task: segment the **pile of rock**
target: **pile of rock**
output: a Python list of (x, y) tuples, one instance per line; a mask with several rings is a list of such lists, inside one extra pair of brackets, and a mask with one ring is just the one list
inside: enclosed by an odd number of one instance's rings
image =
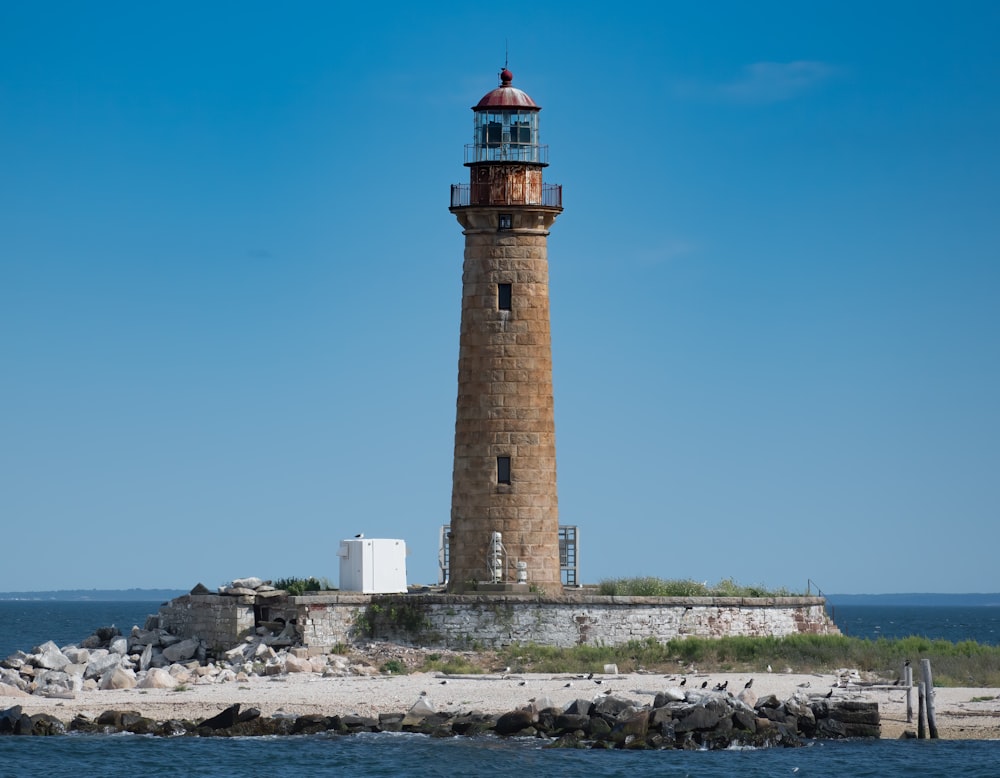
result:
[(499, 715), (439, 712), (423, 697), (409, 711), (375, 716), (310, 714), (301, 716), (276, 715), (265, 719), (255, 707), (241, 711), (238, 703), (209, 719), (196, 722), (173, 720), (158, 722), (131, 711), (107, 711), (94, 720), (80, 715), (67, 724), (45, 714), (27, 716), (16, 706), (0, 713), (0, 734), (44, 735), (68, 732), (127, 732), (157, 735), (235, 736), (375, 732), (415, 732), (440, 737), (492, 734), (505, 737), (547, 738), (549, 747), (655, 749), (718, 749), (736, 746), (798, 746), (804, 738), (879, 737), (880, 729), (877, 703), (811, 698), (801, 694), (783, 702), (767, 696), (752, 706), (723, 692), (670, 689), (658, 694), (651, 707), (611, 695), (576, 700), (564, 708), (554, 707), (546, 697), (535, 701), (531, 706)]
[(206, 644), (197, 638), (182, 639), (161, 629), (145, 629), (135, 626), (127, 637), (114, 627), (101, 628), (80, 643), (61, 647), (50, 640), (29, 652), (18, 651), (0, 662), (0, 682), (13, 688), (6, 691), (7, 696), (26, 694), (70, 698), (80, 691), (138, 688), (174, 688), (185, 685), (246, 680), (251, 675), (273, 676), (288, 672), (314, 672), (329, 675), (347, 675), (359, 672), (360, 668), (349, 665), (346, 659), (336, 655), (309, 657), (306, 649), (300, 647), (275, 650), (274, 644), (282, 641), (281, 634), (263, 629), (213, 661), (207, 661)]

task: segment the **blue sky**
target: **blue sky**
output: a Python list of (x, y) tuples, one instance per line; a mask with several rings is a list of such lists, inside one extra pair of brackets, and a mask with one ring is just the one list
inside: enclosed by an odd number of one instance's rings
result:
[(581, 4), (552, 2), (521, 8), (477, 4), (59, 3), (4, 3), (0, 18), (0, 514), (4, 528), (0, 590), (215, 585), (245, 575), (338, 577), (337, 544), (356, 533), (406, 539), (410, 582), (435, 581), (437, 531), (449, 514), (463, 237), (448, 207), (449, 184), (466, 181), (462, 147), (472, 139), (472, 105), (496, 84), (507, 44), (516, 85), (542, 105), (542, 139), (551, 149), (546, 181), (564, 185), (564, 209), (549, 238), (560, 520), (581, 527), (581, 580), (637, 575), (760, 583), (804, 590), (809, 578), (828, 592), (997, 591), (1000, 541), (1000, 68), (1000, 6), (990, 2)]

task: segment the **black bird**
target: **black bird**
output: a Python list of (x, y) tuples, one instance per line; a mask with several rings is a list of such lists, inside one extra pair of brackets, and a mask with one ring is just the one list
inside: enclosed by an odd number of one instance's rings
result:
[(725, 682), (718, 686), (719, 691), (724, 691), (727, 689), (728, 683), (728, 678)]
[(829, 692), (824, 696), (827, 698), (831, 698), (833, 694), (833, 689), (831, 688)]
[(683, 687), (686, 683), (686, 677), (682, 679), (679, 685)]
[(745, 684), (744, 689), (750, 689), (753, 683), (753, 678), (752, 678)]
[(706, 688), (708, 686), (708, 682), (707, 680), (703, 682), (701, 686), (702, 689)]
[(593, 679), (594, 675), (593, 671), (586, 676), (588, 680)]

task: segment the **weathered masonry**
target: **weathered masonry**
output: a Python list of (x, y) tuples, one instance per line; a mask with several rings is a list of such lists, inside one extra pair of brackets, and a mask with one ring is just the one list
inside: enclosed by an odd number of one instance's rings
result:
[(581, 595), (574, 598), (503, 594), (464, 594), (374, 595), (325, 593), (303, 596), (272, 596), (258, 600), (252, 596), (186, 595), (160, 608), (159, 626), (183, 637), (200, 637), (215, 651), (226, 650), (253, 632), (255, 622), (284, 622), (294, 625), (294, 641), (318, 653), (358, 639), (371, 638), (427, 647), (466, 648), (495, 648), (517, 643), (531, 643), (564, 647), (579, 645), (619, 645), (646, 638), (662, 641), (691, 636), (711, 638), (736, 635), (779, 637), (794, 634), (840, 634), (826, 614), (822, 597), (745, 598), (615, 597)]
[(452, 186), (450, 210), (462, 225), (465, 243), (450, 538), (449, 591), (484, 590), (483, 582), (500, 590), (543, 590), (552, 595), (561, 592), (547, 252), (548, 231), (562, 210), (561, 187), (543, 183), (542, 172), (547, 165), (547, 147), (539, 144), (539, 108), (526, 93), (512, 86), (513, 75), (505, 68), (500, 75), (501, 84), (483, 97), (474, 108), (474, 142), (465, 148), (470, 183)]

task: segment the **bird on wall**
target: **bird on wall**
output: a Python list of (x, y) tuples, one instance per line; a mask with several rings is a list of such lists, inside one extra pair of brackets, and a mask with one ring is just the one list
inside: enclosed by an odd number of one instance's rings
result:
[(359, 533), (354, 536), (354, 537), (358, 539), (364, 538), (364, 533)]

